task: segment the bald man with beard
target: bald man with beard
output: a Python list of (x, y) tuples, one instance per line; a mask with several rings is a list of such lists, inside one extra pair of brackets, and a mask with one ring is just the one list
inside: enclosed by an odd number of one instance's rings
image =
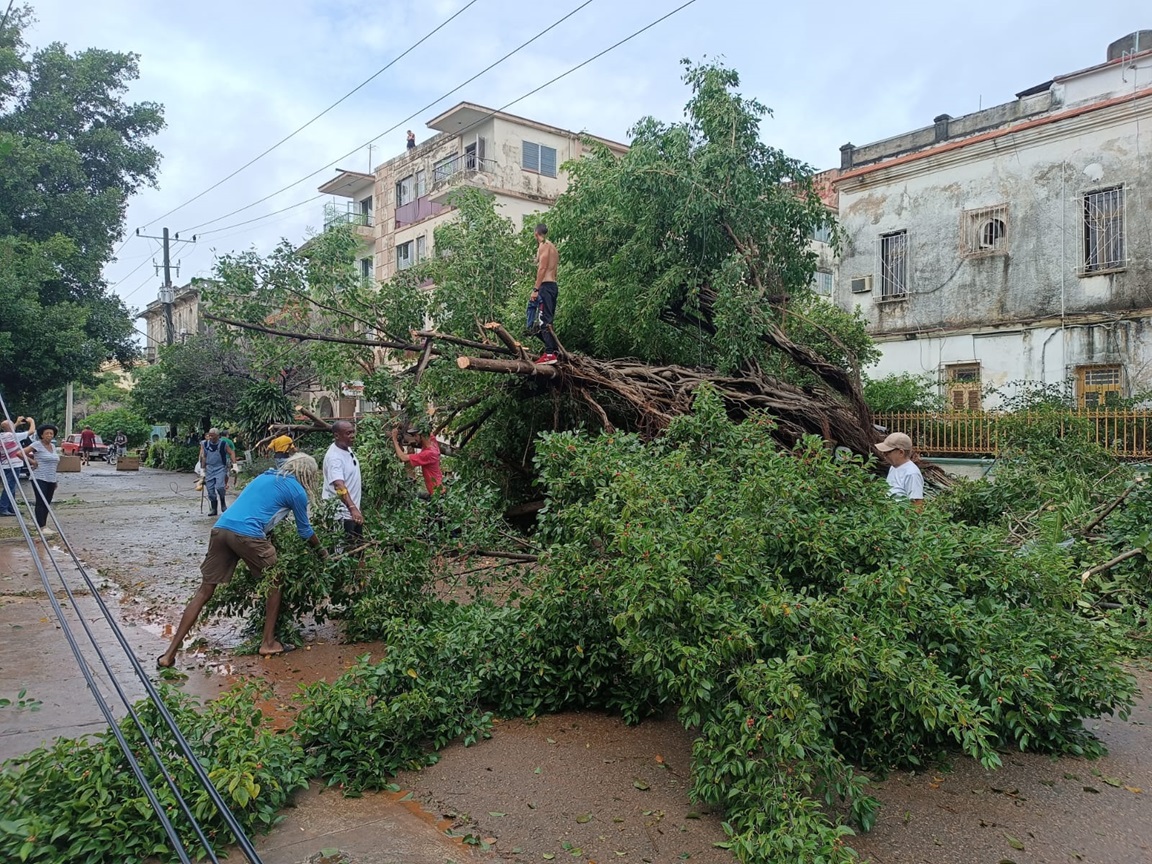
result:
[(350, 538), (362, 538), (364, 518), (360, 510), (361, 496), (361, 470), (357, 459), (351, 448), (355, 435), (355, 427), (350, 421), (338, 420), (331, 425), (333, 441), (325, 455), (323, 462), (323, 499), (337, 498), (340, 502), (337, 511), (337, 517), (342, 523), (346, 535)]

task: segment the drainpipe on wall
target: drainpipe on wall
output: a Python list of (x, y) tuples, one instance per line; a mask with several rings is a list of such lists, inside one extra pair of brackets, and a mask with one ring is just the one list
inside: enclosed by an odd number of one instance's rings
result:
[[(1066, 278), (1066, 181), (1067, 159), (1062, 161), (1061, 220), (1061, 282), (1060, 305), (1061, 333), (1061, 367), (1066, 375), (1067, 369), (1067, 354), (1065, 318), (1066, 312), (1065, 300)], [(1063, 376), (1058, 384), (1063, 385)]]

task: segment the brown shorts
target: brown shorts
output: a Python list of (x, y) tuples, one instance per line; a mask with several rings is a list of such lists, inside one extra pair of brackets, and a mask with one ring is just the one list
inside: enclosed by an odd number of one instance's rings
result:
[(211, 528), (208, 551), (200, 567), (204, 584), (224, 584), (230, 581), (234, 573), (237, 562), (244, 559), (258, 579), (262, 570), (275, 564), (277, 560), (277, 553), (272, 543), (267, 538), (256, 538), (238, 534), (227, 529)]

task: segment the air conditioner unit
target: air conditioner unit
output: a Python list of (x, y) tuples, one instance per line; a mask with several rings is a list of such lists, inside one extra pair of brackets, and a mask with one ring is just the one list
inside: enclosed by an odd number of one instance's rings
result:
[(868, 275), (851, 279), (850, 285), (852, 293), (856, 294), (872, 292), (872, 276)]

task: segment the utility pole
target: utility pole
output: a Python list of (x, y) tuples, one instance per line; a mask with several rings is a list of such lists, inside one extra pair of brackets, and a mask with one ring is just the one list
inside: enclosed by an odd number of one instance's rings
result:
[[(172, 239), (168, 228), (164, 226), (161, 236), (143, 235), (138, 228), (136, 234), (142, 237), (162, 241), (163, 257), (162, 269), (164, 281), (159, 293), (159, 300), (164, 306), (166, 333), (166, 345), (170, 346), (174, 344), (175, 338), (173, 315), (174, 295), (175, 291), (172, 281), (171, 247), (172, 241), (186, 243), (196, 243), (196, 238), (195, 234), (190, 241), (180, 240), (178, 232)], [(179, 271), (178, 261), (174, 268)]]
[(169, 230), (166, 226), (163, 230), (163, 264), (164, 282), (161, 291), (161, 299), (165, 306), (166, 336), (166, 343), (169, 347), (174, 344), (173, 304), (174, 292), (171, 280), (170, 245)]

